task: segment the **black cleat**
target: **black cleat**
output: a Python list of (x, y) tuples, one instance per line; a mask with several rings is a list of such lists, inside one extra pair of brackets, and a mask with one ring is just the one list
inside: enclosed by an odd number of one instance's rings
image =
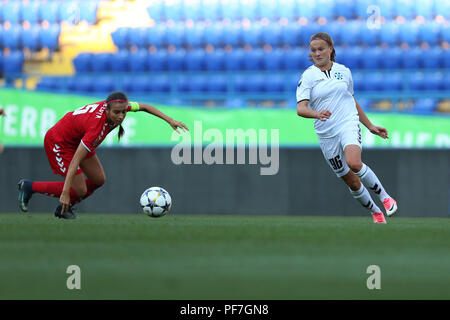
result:
[(59, 204), (56, 209), (54, 214), (55, 216), (56, 217), (66, 219), (77, 219), (77, 218), (73, 211), (74, 208), (69, 208), (69, 210), (62, 214), (61, 213), (62, 209), (62, 205), (60, 204)]
[(18, 201), (19, 207), (23, 213), (28, 211), (28, 203), (31, 198), (33, 194), (32, 187), (33, 181), (24, 179), (21, 179), (18, 183), (19, 194)]

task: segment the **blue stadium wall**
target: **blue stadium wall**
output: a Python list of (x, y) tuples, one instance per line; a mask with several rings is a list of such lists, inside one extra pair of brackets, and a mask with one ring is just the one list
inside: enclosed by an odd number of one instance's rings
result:
[[(89, 198), (78, 205), (81, 216), (85, 213), (124, 213), (137, 214), (141, 212), (138, 202), (141, 193), (149, 186), (162, 186), (169, 191), (173, 199), (172, 215), (187, 214), (302, 215), (368, 216), (367, 211), (352, 198), (345, 184), (333, 175), (319, 149), (280, 149), (279, 170), (276, 175), (260, 176), (261, 165), (205, 165), (174, 165), (171, 160), (171, 148), (100, 148), (97, 153), (104, 167), (107, 178), (106, 184)], [(364, 150), (363, 159), (377, 174), (390, 194), (396, 198), (399, 204), (399, 217), (449, 217), (450, 173), (450, 151), (441, 149), (405, 150)], [(21, 177), (39, 180), (59, 180), (51, 171), (44, 151), (40, 148), (8, 148), (0, 156), (0, 212), (18, 212), (17, 201), (17, 182)], [(31, 199), (30, 212), (47, 212), (51, 215), (58, 202), (57, 198), (52, 198), (37, 194)]]

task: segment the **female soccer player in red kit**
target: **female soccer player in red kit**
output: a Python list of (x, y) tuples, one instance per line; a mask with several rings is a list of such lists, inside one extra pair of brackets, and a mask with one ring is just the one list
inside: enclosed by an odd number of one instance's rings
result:
[(72, 206), (91, 195), (94, 191), (105, 183), (106, 177), (102, 166), (96, 154), (95, 150), (112, 130), (119, 126), (118, 139), (125, 133), (121, 125), (128, 111), (145, 111), (166, 121), (172, 128), (178, 132), (178, 128), (188, 130), (186, 125), (169, 117), (154, 107), (143, 103), (129, 102), (125, 94), (121, 92), (113, 92), (103, 101), (87, 105), (68, 113), (47, 132), (44, 141), (44, 147), (51, 167), (55, 173), (64, 177), (64, 181), (58, 181), (46, 182), (21, 179), (18, 184), (19, 190), (19, 206), (22, 211), (28, 211), (28, 203), (33, 193), (39, 193), (59, 197), (60, 203), (56, 209), (55, 216), (60, 218), (71, 219), (76, 218), (72, 210)]

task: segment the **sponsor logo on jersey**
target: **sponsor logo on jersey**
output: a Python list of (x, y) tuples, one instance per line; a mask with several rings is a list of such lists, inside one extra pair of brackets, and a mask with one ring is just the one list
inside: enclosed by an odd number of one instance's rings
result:
[(338, 80), (342, 80), (343, 79), (343, 75), (339, 72), (335, 72), (334, 74), (334, 78)]

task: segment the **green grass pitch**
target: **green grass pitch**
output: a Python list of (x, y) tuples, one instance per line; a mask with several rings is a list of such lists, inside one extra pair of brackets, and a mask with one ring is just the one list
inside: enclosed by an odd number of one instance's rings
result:
[[(259, 216), (227, 216), (169, 215), (158, 219), (148, 217), (143, 214), (96, 214), (80, 213), (75, 221), (59, 220), (48, 214), (0, 214), (0, 299), (256, 299), (296, 300), (301, 299), (450, 299), (450, 220), (443, 218), (404, 218), (400, 216), (389, 219), (387, 225), (374, 225), (370, 216), (349, 217)], [(65, 284), (69, 276), (66, 272), (68, 265), (78, 265), (81, 270), (81, 290), (69, 290)], [(368, 290), (366, 283), (369, 276), (366, 268), (371, 265), (379, 265), (381, 289)]]

